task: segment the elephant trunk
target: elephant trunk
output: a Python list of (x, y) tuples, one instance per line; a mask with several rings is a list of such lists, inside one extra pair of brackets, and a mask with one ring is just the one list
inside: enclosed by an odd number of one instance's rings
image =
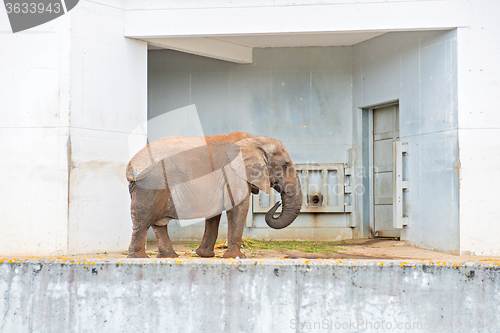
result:
[(269, 227), (276, 229), (281, 229), (286, 227), (292, 223), (295, 219), (299, 213), (302, 205), (302, 195), (300, 183), (297, 176), (296, 182), (293, 186), (293, 191), (289, 192), (282, 188), (280, 192), (282, 198), (283, 204), (283, 208), (282, 212), (279, 217), (274, 218), (273, 216), (280, 205), (280, 202), (278, 202), (266, 213), (265, 220)]

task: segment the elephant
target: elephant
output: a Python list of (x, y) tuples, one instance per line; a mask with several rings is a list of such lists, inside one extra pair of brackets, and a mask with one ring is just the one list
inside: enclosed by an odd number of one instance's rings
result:
[(290, 225), (296, 218), (302, 206), (302, 195), (300, 181), (294, 165), (283, 143), (277, 139), (240, 132), (224, 134), (203, 136), (176, 136), (159, 139), (149, 144), (137, 153), (128, 163), (126, 172), (131, 200), (131, 216), (133, 224), (132, 236), (128, 254), (128, 258), (148, 258), (145, 249), (147, 233), (152, 226), (158, 245), (158, 258), (170, 258), (177, 257), (168, 235), (167, 224), (172, 219), (205, 218), (205, 230), (201, 243), (195, 252), (201, 257), (213, 257), (222, 212), (226, 210), (228, 219), (228, 247), (223, 256), (225, 258), (246, 258), (241, 251), (242, 236), (249, 205), (249, 193), (259, 194), (260, 189), (268, 194), (272, 187), (280, 193), (283, 204), (282, 213), (277, 217), (273, 216), (281, 204), (279, 200), (266, 214), (265, 221), (271, 228), (280, 229)]

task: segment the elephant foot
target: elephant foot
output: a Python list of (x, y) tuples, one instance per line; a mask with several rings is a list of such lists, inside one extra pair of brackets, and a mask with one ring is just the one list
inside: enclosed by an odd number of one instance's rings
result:
[(226, 258), (234, 258), (239, 257), (241, 259), (245, 259), (246, 257), (242, 252), (238, 250), (236, 251), (231, 251), (227, 250), (224, 254), (223, 257)]
[(144, 250), (143, 252), (129, 252), (127, 256), (127, 258), (149, 258), (149, 257)]
[(198, 249), (197, 247), (196, 254), (199, 255), (201, 257), (214, 257), (215, 255), (214, 250), (209, 248), (203, 248), (199, 247)]
[(162, 252), (160, 251), (157, 256), (157, 258), (177, 258), (178, 256), (176, 252), (175, 251), (167, 252)]

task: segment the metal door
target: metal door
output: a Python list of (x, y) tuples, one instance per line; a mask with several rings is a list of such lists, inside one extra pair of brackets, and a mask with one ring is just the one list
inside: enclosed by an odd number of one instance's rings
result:
[(374, 220), (374, 228), (376, 237), (400, 237), (400, 230), (393, 228), (393, 142), (399, 140), (399, 110), (398, 105), (392, 105), (373, 110), (373, 181), (374, 189), (373, 193)]

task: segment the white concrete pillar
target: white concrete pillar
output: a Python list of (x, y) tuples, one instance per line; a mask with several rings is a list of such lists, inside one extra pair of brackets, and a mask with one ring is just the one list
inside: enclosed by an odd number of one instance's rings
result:
[(113, 7), (92, 2), (81, 2), (72, 12), (71, 79), (70, 138), (71, 143), (70, 170), (69, 175), (70, 185), (68, 239), (68, 253), (83, 253), (127, 250), (131, 234), (130, 201), (125, 173), (126, 166), (130, 158), (128, 146), (129, 134), (138, 126), (147, 120), (147, 46), (146, 42), (125, 38), (123, 34), (123, 10), (118, 7)]
[(492, 0), (470, 2), (470, 27), (458, 29), (458, 99), (459, 121), (460, 190), (460, 253), (465, 254), (488, 255), (500, 255), (500, 205), (498, 201), (498, 193), (500, 186), (500, 100), (499, 88), (500, 64), (497, 59), (500, 52), (500, 24), (495, 13), (500, 12), (500, 2)]
[[(147, 120), (147, 42), (124, 38), (123, 33), (123, 10), (118, 2), (104, 5), (93, 2), (82, 1), (70, 13), (48, 23), (21, 33), (11, 34), (6, 11), (0, 11), (0, 97), (0, 171), (3, 176), (0, 194), (0, 254), (5, 255), (49, 255), (119, 251), (127, 249), (131, 234), (130, 205), (125, 169), (129, 159), (129, 135), (136, 126)], [(144, 141), (144, 137), (136, 136), (132, 140)]]
[(59, 254), (67, 252), (68, 244), (68, 165), (69, 99), (70, 18), (65, 16), (25, 32), (12, 34), (6, 12), (0, 9), (0, 173), (2, 177), (0, 195), (0, 254), (5, 255), (36, 255)]

